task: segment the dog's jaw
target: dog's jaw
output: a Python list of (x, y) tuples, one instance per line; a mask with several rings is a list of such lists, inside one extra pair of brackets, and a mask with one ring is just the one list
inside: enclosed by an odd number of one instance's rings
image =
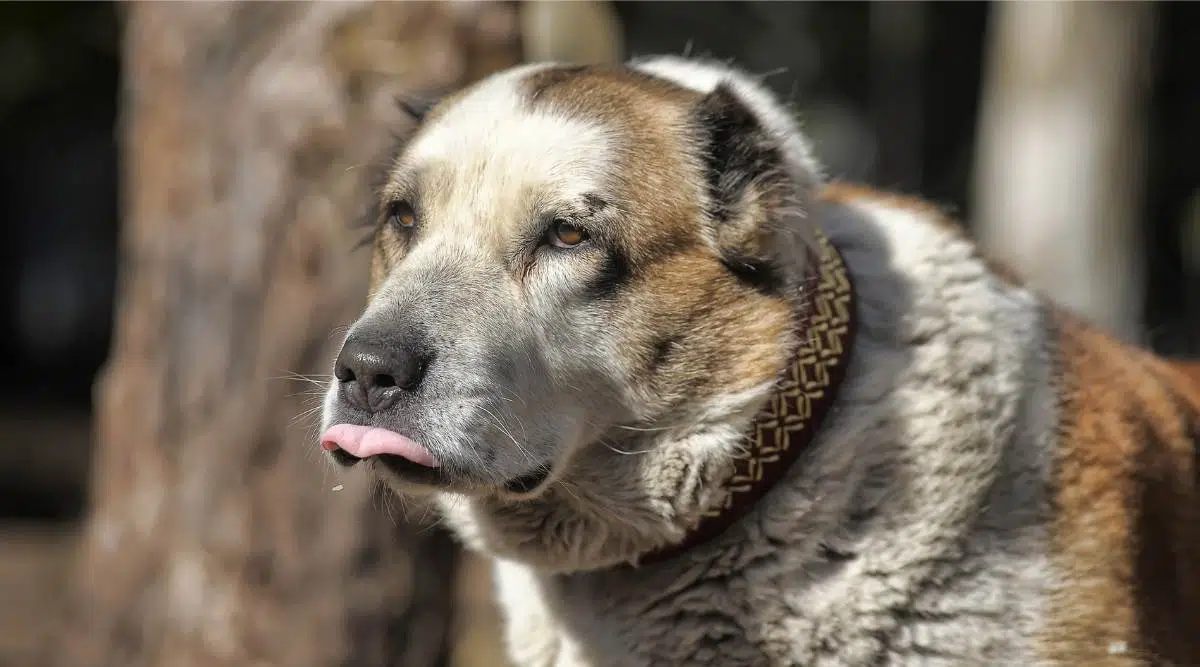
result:
[(691, 427), (625, 439), (617, 446), (619, 454), (595, 442), (567, 464), (572, 470), (566, 478), (550, 484), (538, 497), (519, 501), (455, 494), (439, 494), (439, 505), (446, 521), (468, 547), (488, 554), (529, 565), (548, 573), (584, 571), (637, 562), (639, 556), (680, 541), (705, 513), (724, 499), (725, 487), (750, 424), (775, 387), (772, 381), (747, 390), (722, 396), (701, 407)]

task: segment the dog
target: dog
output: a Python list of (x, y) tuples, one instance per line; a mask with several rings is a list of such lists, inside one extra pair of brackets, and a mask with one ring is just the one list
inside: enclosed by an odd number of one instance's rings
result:
[(491, 557), (512, 664), (550, 667), (909, 665), (1200, 665), (1200, 387), (1194, 370), (1121, 343), (1061, 308), (983, 254), (955, 222), (921, 200), (828, 181), (791, 113), (751, 75), (723, 63), (660, 55), (617, 66), (527, 65), (497, 73), (431, 106), (388, 170), (373, 238), (369, 305), (347, 332), (324, 403), (322, 447), (339, 466), (361, 463), (397, 493), (430, 497), (462, 543)]

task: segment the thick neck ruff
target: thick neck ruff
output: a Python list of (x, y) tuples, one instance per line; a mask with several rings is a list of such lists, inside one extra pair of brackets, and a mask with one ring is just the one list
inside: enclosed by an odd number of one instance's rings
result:
[(816, 289), (806, 289), (797, 307), (796, 319), (801, 342), (792, 360), (781, 373), (778, 386), (747, 432), (747, 449), (734, 461), (735, 471), (725, 484), (726, 495), (723, 503), (703, 514), (700, 521), (681, 542), (645, 554), (637, 560), (637, 565), (656, 563), (676, 556), (717, 536), (746, 514), (767, 491), (781, 479), (791, 465), (813, 441), (829, 409), (835, 400), (849, 362), (855, 335), (856, 317), (853, 285), (849, 273), (838, 252), (824, 235), (817, 231), (806, 284)]

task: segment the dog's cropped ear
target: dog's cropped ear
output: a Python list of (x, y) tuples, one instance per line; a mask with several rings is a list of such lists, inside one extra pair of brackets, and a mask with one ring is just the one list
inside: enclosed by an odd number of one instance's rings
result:
[(395, 96), (395, 100), (397, 107), (409, 117), (416, 125), (420, 125), (424, 120), (428, 113), (435, 107), (439, 100), (438, 96), (428, 95), (420, 95), (407, 93)]
[(802, 193), (790, 177), (781, 137), (772, 134), (747, 102), (727, 83), (721, 83), (695, 105), (694, 120), (702, 148), (708, 198), (707, 214), (710, 221), (712, 238), (727, 268), (743, 281), (766, 293), (779, 294), (802, 275), (803, 266), (795, 267), (791, 256), (798, 246), (792, 218)]

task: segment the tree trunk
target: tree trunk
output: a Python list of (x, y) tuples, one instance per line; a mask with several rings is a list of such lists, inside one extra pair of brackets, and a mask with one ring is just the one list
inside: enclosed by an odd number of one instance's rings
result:
[(1141, 3), (1015, 3), (994, 3), (976, 159), (974, 205), (977, 230), (986, 245), (1019, 268), (1032, 283), (1082, 315), (1090, 318), (1131, 342), (1140, 342), (1144, 280), (1139, 214), (1142, 202), (1144, 133), (1142, 120), (1148, 92), (1147, 70), (1154, 6)]
[(519, 58), (515, 9), (510, 3), (141, 3), (125, 6), (124, 225), (115, 343), (97, 390), (96, 441), (90, 513), (69, 593), (68, 620), (46, 664), (74, 667), (434, 665), (446, 662), (455, 549), (444, 534), (403, 520), (360, 477), (335, 475), (317, 453), (313, 439), (316, 414), (298, 426), (296, 415), (319, 405), (318, 387), (302, 393), (286, 376), (292, 371), (325, 373), (338, 342), (335, 329), (352, 321), (365, 297), (367, 254), (351, 250), (360, 231), (351, 224), (372, 195), (366, 166), (387, 158), (393, 134), (407, 128), (392, 99), (399, 92), (451, 89)]

